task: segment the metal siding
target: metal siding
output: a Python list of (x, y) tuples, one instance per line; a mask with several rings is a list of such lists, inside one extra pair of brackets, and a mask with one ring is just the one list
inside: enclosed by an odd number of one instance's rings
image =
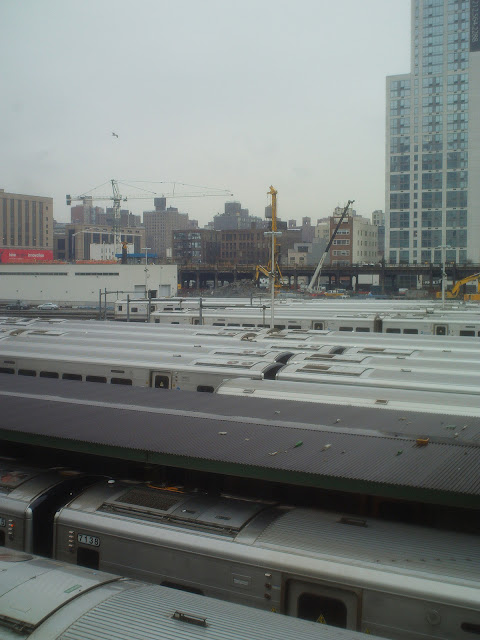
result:
[[(71, 626), (58, 640), (243, 640), (247, 638), (251, 640), (285, 640), (301, 638), (305, 640), (359, 640), (364, 636), (355, 632), (331, 628), (318, 624), (267, 612), (261, 612), (251, 608), (247, 609), (241, 606), (155, 586), (144, 586), (123, 592), (98, 605)], [(172, 615), (177, 610), (188, 614), (206, 617), (208, 626), (205, 628), (172, 619)], [(106, 634), (106, 628), (108, 624), (113, 631)]]
[[(147, 452), (213, 462), (221, 473), (221, 464), (247, 465), (258, 470), (290, 471), (325, 478), (358, 480), (392, 486), (418, 488), (467, 495), (480, 495), (480, 481), (473, 471), (480, 468), (480, 448), (466, 439), (479, 428), (476, 421), (462, 417), (396, 412), (385, 414), (375, 410), (329, 406), (320, 412), (317, 405), (255, 399), (245, 403), (244, 398), (221, 397), (198, 393), (159, 391), (145, 389), (31, 379), (3, 375), (2, 414), (0, 426), (7, 438), (9, 433), (44, 438), (66, 439), (75, 446), (88, 443), (125, 452), (124, 458), (134, 457)], [(422, 448), (416, 445), (416, 437), (429, 437), (430, 443)]]
[(303, 509), (294, 509), (270, 524), (254, 543), (257, 547), (287, 550), (317, 558), (333, 557), (348, 564), (372, 564), (377, 569), (393, 570), (397, 573), (403, 570), (409, 573), (417, 571), (427, 575), (432, 579), (434, 575), (443, 575), (459, 580), (478, 580), (478, 568), (480, 561), (480, 539), (475, 541), (471, 536), (460, 533), (435, 530), (435, 537), (428, 528), (395, 523), (395, 528), (389, 522), (357, 517), (358, 521), (364, 520), (368, 526), (349, 525), (339, 523), (339, 515)]

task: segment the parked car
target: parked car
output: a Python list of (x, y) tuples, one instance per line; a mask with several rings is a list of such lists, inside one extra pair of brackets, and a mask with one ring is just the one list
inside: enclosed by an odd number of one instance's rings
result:
[(57, 304), (49, 302), (45, 303), (44, 303), (37, 306), (37, 309), (42, 310), (54, 310), (59, 309), (59, 306)]
[(29, 304), (19, 301), (18, 299), (15, 303), (11, 303), (6, 305), (6, 309), (9, 310), (26, 310), (30, 308)]

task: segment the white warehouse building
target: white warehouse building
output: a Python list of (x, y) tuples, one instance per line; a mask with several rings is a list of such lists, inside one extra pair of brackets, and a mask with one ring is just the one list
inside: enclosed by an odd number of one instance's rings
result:
[(117, 292), (121, 298), (128, 294), (132, 297), (144, 297), (147, 289), (152, 297), (177, 296), (177, 265), (123, 265), (119, 263), (110, 264), (0, 264), (0, 300), (5, 302), (19, 300), (33, 304), (52, 302), (59, 304), (98, 304), (100, 292), (108, 291), (107, 303), (115, 301)]

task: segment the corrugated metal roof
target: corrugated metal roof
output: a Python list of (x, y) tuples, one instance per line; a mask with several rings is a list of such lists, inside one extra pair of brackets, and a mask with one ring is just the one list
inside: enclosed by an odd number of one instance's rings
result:
[[(60, 640), (105, 640), (105, 623), (115, 624), (115, 640), (228, 640), (275, 640), (281, 639), (324, 640), (359, 640), (366, 637), (362, 634), (250, 608), (205, 597), (196, 596), (176, 590), (151, 585), (131, 589), (122, 592), (97, 605), (84, 615), (57, 639)], [(176, 610), (191, 616), (206, 618), (206, 627), (189, 624), (172, 617)]]
[(257, 539), (253, 545), (272, 549), (289, 548), (295, 553), (306, 553), (309, 558), (335, 557), (349, 564), (371, 564), (381, 568), (419, 572), (447, 576), (461, 580), (478, 580), (478, 568), (480, 560), (480, 539), (457, 532), (435, 530), (435, 536), (428, 527), (420, 527), (396, 522), (393, 528), (390, 522), (365, 518), (346, 518), (353, 524), (343, 523), (339, 514), (297, 508), (274, 520)]
[[(217, 472), (268, 478), (286, 482), (382, 494), (395, 488), (397, 496), (412, 495), (410, 490), (435, 492), (429, 499), (456, 504), (459, 496), (480, 497), (480, 449), (477, 442), (468, 441), (468, 434), (478, 429), (477, 421), (449, 416), (447, 422), (441, 415), (388, 412), (382, 413), (377, 410), (301, 403), (239, 398), (189, 392), (173, 392), (95, 384), (32, 379), (2, 375), (0, 427), (3, 439), (34, 438), (37, 444), (41, 438), (46, 446), (55, 439), (67, 448), (93, 452), (123, 457), (178, 466), (178, 457), (182, 457), (182, 466), (202, 469), (214, 465)], [(431, 437), (428, 446), (418, 446), (417, 437)]]

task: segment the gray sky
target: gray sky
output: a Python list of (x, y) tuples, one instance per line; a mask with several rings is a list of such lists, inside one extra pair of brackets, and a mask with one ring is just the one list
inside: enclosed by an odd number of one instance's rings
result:
[[(172, 181), (231, 190), (235, 198), (172, 199), (168, 202), (204, 224), (223, 208), (224, 200), (238, 199), (251, 214), (263, 216), (270, 184), (278, 190), (279, 215), (284, 219), (310, 216), (313, 222), (354, 198), (357, 212), (369, 216), (374, 209), (384, 209), (385, 143), (385, 77), (410, 70), (410, 0), (63, 0), (1, 0), (0, 83), (2, 97), (0, 125), (0, 186), (7, 191), (54, 197), (54, 217), (60, 221), (70, 220), (64, 194), (81, 194), (113, 178), (126, 182), (145, 181), (140, 187), (168, 193), (171, 187), (147, 183)], [(153, 208), (150, 200), (131, 200), (126, 207), (136, 213)], [(94, 193), (109, 196), (109, 184)], [(122, 188), (122, 194), (133, 195), (135, 190)]]

